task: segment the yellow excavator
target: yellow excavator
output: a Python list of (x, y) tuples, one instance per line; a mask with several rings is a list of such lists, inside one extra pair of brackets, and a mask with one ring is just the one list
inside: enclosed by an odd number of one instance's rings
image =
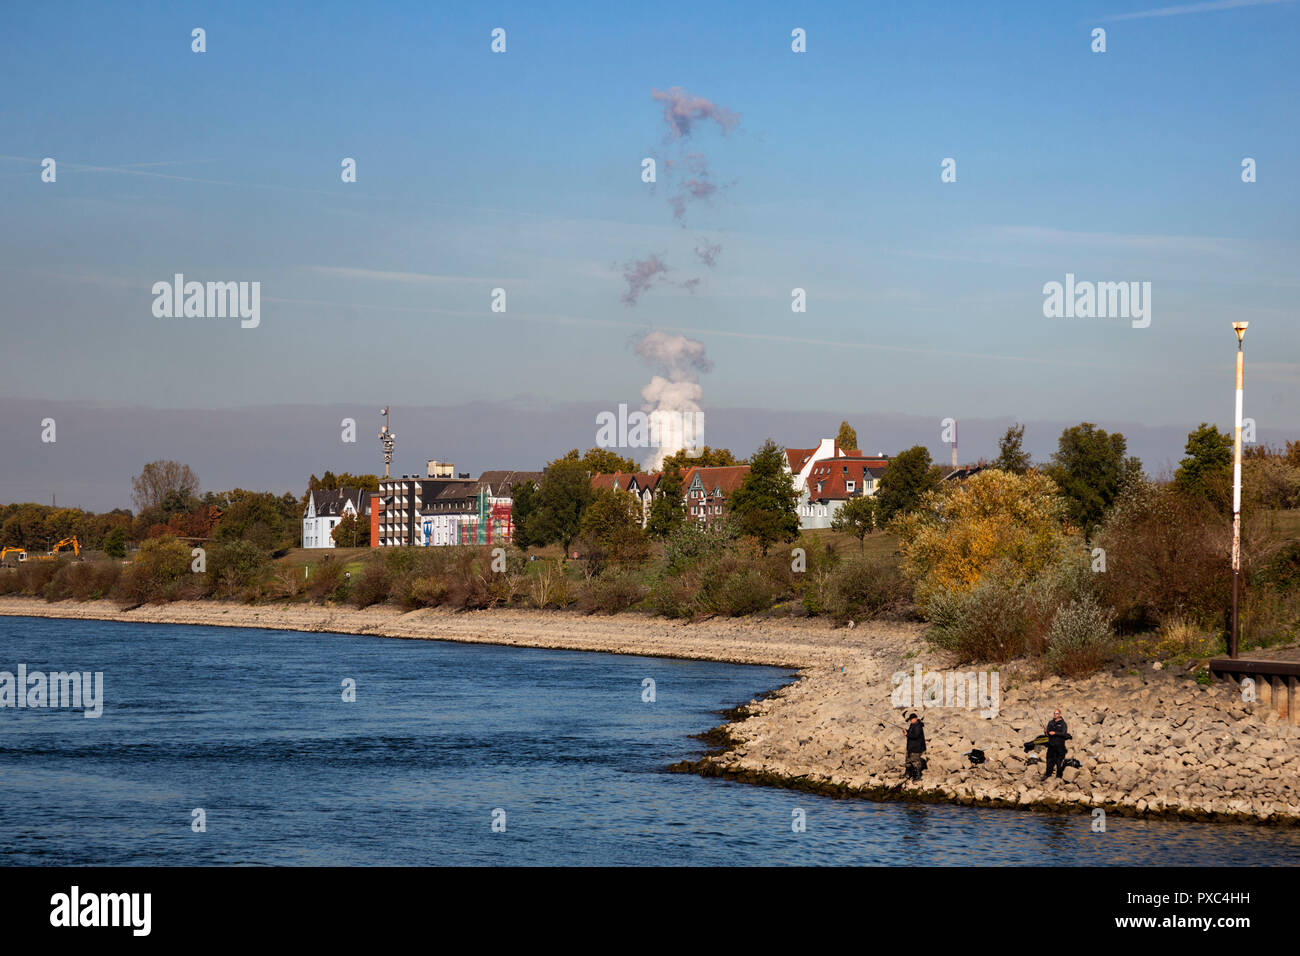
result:
[(80, 560), (80, 547), (76, 535), (60, 540), (48, 554), (42, 556), (38, 556), (38, 560), (56, 560), (60, 555), (61, 550), (70, 547), (76, 559)]
[[(5, 547), (0, 550), (0, 566), (16, 566), (16, 563), (25, 562), (27, 559), (27, 553), (24, 549), (17, 547)], [(11, 561), (11, 554), (13, 557)]]

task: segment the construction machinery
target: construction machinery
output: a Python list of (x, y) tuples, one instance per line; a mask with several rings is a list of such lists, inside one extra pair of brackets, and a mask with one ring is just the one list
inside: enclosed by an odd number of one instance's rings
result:
[(16, 564), (27, 560), (27, 553), (24, 549), (17, 547), (4, 547), (0, 552), (0, 566), (16, 566)]
[(60, 552), (67, 548), (71, 549), (76, 559), (80, 561), (80, 548), (76, 535), (62, 539), (54, 545), (53, 549), (45, 555), (38, 557), (38, 560), (54, 560), (60, 557)]

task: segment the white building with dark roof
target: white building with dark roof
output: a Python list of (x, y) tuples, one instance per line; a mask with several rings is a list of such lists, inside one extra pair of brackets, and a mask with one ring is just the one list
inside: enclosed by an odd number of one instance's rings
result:
[(356, 515), (359, 520), (368, 520), (370, 513), (370, 493), (356, 488), (342, 488), (329, 490), (315, 490), (310, 492), (303, 520), (302, 547), (307, 548), (335, 548), (332, 532), (346, 514)]

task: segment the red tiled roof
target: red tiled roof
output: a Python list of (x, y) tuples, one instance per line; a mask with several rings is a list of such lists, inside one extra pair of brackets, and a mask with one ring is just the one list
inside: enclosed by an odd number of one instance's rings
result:
[(747, 464), (734, 466), (696, 467), (687, 470), (683, 479), (683, 491), (688, 490), (698, 473), (707, 494), (711, 495), (720, 488), (724, 496), (729, 495), (739, 487), (751, 467)]
[(812, 455), (817, 451), (816, 447), (808, 449), (797, 449), (789, 448), (785, 449), (785, 453), (792, 471), (797, 474), (804, 466)]
[[(846, 458), (825, 459), (815, 464), (808, 475), (807, 490), (811, 500), (826, 500), (845, 499), (862, 493), (866, 478), (880, 479), (888, 464), (884, 459), (859, 457), (854, 459)], [(856, 484), (853, 493), (847, 491), (846, 481), (852, 481)]]
[(616, 473), (598, 473), (592, 476), (591, 481), (592, 487), (596, 489), (610, 489), (616, 485), (621, 490), (626, 490), (631, 479), (637, 476), (633, 473), (614, 472)]

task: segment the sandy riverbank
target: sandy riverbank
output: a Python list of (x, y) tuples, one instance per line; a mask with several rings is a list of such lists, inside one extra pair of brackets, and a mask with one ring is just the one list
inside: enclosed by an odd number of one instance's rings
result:
[[(1202, 687), (1185, 675), (1152, 669), (1105, 671), (1083, 681), (1040, 680), (1015, 664), (1000, 669), (998, 712), (990, 717), (964, 707), (924, 707), (929, 767), (921, 783), (900, 785), (904, 750), (902, 713), (891, 699), (894, 674), (949, 670), (950, 664), (924, 642), (919, 624), (869, 624), (839, 629), (819, 620), (728, 619), (686, 624), (635, 614), (588, 616), (570, 612), (421, 610), (186, 602), (121, 611), (109, 601), (57, 603), (2, 596), (0, 614), (158, 623), (255, 627), (688, 658), (790, 667), (800, 678), (765, 700), (747, 704), (715, 739), (725, 741), (724, 750), (675, 769), (843, 796), (928, 800), (1091, 813), (1092, 807), (1119, 814), (1300, 825), (1300, 729), (1241, 699), (1237, 688), (1224, 684)], [(1041, 764), (1027, 766), (1021, 743), (1040, 732), (1057, 705), (1070, 725), (1070, 751), (1084, 766), (1041, 782)], [(974, 747), (985, 751), (989, 762), (974, 768), (961, 754)]]

